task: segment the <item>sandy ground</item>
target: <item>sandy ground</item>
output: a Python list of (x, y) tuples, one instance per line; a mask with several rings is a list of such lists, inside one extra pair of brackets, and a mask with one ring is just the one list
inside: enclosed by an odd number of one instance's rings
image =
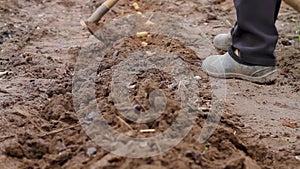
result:
[[(277, 24), (280, 35), (278, 46), (276, 50), (278, 57), (278, 78), (274, 84), (260, 85), (234, 79), (226, 80), (226, 104), (217, 128), (207, 142), (201, 143), (197, 141), (212, 105), (211, 81), (217, 80), (208, 78), (200, 69), (201, 61), (209, 54), (225, 53), (212, 48), (211, 40), (218, 33), (228, 32), (235, 19), (235, 13), (231, 0), (206, 1), (202, 0), (136, 1), (125, 0), (120, 2), (103, 19), (97, 37), (115, 37), (110, 32), (124, 34), (130, 25), (117, 25), (130, 14), (153, 12), (161, 12), (171, 15), (177, 15), (184, 19), (176, 22), (187, 22), (194, 32), (180, 35), (185, 39), (191, 39), (196, 35), (202, 38), (197, 43), (181, 41), (175, 38), (162, 35), (157, 30), (148, 37), (138, 38), (131, 36), (126, 36), (106, 51), (105, 55), (100, 55), (101, 42), (80, 25), (80, 20), (88, 18), (95, 8), (104, 1), (87, 1), (37, 0), (31, 1), (1, 0), (0, 5), (0, 148), (1, 168), (147, 168), (210, 168), (243, 169), (270, 168), (297, 169), (300, 165), (300, 61), (300, 46), (297, 38), (295, 22), (300, 19), (300, 15), (292, 9), (284, 4), (281, 10)], [(147, 95), (156, 89), (163, 89), (168, 100), (165, 112), (153, 123), (137, 124), (127, 120), (116, 118), (120, 115), (111, 99), (111, 81), (119, 63), (133, 56), (132, 53), (146, 49), (158, 48), (166, 52), (165, 55), (172, 54), (177, 55), (189, 66), (199, 81), (197, 88), (201, 105), (196, 112), (196, 123), (183, 141), (170, 150), (158, 156), (137, 159), (117, 156), (98, 146), (80, 123), (82, 119), (75, 111), (76, 104), (73, 93), (77, 91), (72, 83), (76, 77), (76, 68), (88, 69), (78, 63), (83, 56), (96, 56), (96, 73), (95, 84), (96, 96), (94, 100), (111, 126), (118, 131), (137, 137), (150, 137), (169, 128), (178, 115), (180, 100), (176, 94), (177, 87), (168, 88), (175, 83), (170, 75), (157, 69), (141, 73), (133, 78), (129, 94), (130, 101), (142, 112), (151, 107), (151, 101), (147, 101)], [(139, 133), (140, 129), (155, 129), (154, 133)], [(141, 7), (138, 11), (133, 8), (134, 1)], [(156, 24), (163, 25), (168, 23), (156, 19)], [(148, 42), (148, 47), (142, 47), (141, 42)], [(167, 33), (178, 33), (177, 28)], [(84, 91), (79, 97), (86, 99)], [(130, 146), (128, 142), (119, 146)]]

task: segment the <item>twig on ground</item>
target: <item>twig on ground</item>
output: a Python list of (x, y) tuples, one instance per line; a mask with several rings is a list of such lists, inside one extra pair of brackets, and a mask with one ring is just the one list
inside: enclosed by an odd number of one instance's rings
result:
[(117, 116), (118, 120), (120, 120), (120, 122), (124, 124), (131, 130), (133, 130), (131, 126), (122, 119), (121, 117)]
[(70, 127), (55, 130), (45, 134), (39, 136), (39, 137), (43, 137), (55, 134), (57, 134), (64, 131), (72, 129), (81, 125), (82, 124), (75, 124), (77, 125), (68, 126)]
[(12, 135), (11, 136), (7, 136), (2, 138), (0, 138), (0, 142), (2, 142), (8, 139), (16, 137)]

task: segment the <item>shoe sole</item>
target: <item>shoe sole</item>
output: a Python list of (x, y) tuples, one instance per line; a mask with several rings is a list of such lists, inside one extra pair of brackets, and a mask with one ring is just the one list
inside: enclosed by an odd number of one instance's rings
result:
[(277, 70), (274, 70), (262, 76), (256, 77), (244, 75), (243, 74), (231, 73), (222, 74), (207, 72), (207, 73), (209, 76), (217, 78), (234, 79), (239, 79), (248, 81), (261, 84), (267, 84), (271, 83), (275, 81), (277, 77)]
[(214, 43), (214, 47), (217, 49), (226, 51), (227, 50), (231, 47), (230, 46), (226, 46), (216, 45)]

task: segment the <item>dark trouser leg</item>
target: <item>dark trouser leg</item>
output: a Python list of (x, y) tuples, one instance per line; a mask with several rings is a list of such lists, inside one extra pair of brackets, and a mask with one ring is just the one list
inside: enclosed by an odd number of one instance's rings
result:
[[(237, 11), (237, 22), (235, 26), (232, 30), (233, 44), (229, 51), (230, 55), (237, 61), (240, 63), (253, 65), (274, 66), (276, 65), (276, 58), (274, 52), (278, 38), (278, 33), (275, 24), (280, 6), (282, 0), (233, 0)], [(239, 56), (235, 56), (234, 52), (237, 48), (239, 51)]]

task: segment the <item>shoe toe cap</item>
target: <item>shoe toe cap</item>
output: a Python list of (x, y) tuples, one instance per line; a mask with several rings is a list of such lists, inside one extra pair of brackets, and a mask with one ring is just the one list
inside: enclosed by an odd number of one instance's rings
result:
[(203, 71), (204, 71), (209, 74), (214, 73), (219, 73), (218, 70), (219, 65), (218, 60), (219, 60), (219, 56), (215, 55), (211, 56), (210, 56), (205, 59), (202, 64), (202, 67)]

